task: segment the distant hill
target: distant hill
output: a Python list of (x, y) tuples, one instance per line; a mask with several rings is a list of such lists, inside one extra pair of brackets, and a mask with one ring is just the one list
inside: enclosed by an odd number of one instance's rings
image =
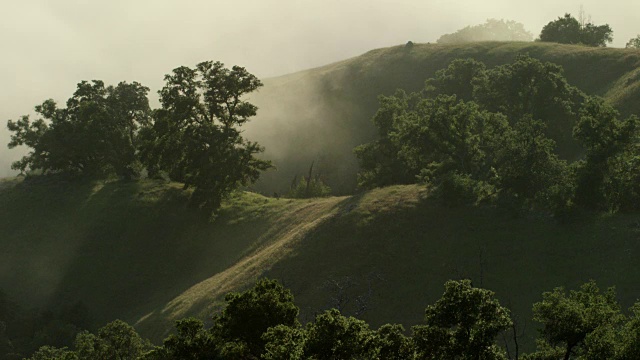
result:
[(159, 340), (170, 331), (174, 320), (193, 315), (207, 320), (221, 305), (225, 293), (246, 288), (262, 275), (279, 279), (293, 291), (305, 319), (310, 320), (316, 312), (338, 304), (331, 299), (342, 295), (345, 314), (355, 315), (359, 295), (368, 309), (361, 316), (375, 326), (388, 322), (403, 323), (406, 327), (422, 322), (424, 307), (439, 298), (447, 279), (471, 278), (475, 285), (495, 290), (501, 302), (527, 324), (528, 347), (536, 335), (531, 319), (531, 305), (540, 299), (542, 292), (563, 285), (572, 287), (593, 278), (602, 286), (616, 285), (623, 306), (630, 306), (637, 298), (640, 275), (636, 257), (640, 254), (640, 214), (588, 216), (574, 224), (560, 225), (545, 217), (517, 217), (488, 208), (446, 208), (429, 199), (427, 189), (420, 186), (395, 186), (348, 197), (302, 200), (268, 198), (252, 193), (239, 193), (224, 205), (220, 216), (211, 224), (186, 209), (186, 193), (177, 184), (148, 181), (136, 182), (22, 182), (11, 178), (0, 183), (0, 288), (28, 307), (53, 307), (82, 301), (98, 326), (118, 317), (136, 325), (143, 335)]
[(265, 157), (274, 160), (278, 170), (266, 173), (256, 189), (266, 194), (287, 191), (293, 177), (297, 174), (305, 173), (314, 159), (317, 168), (337, 194), (353, 194), (356, 182), (357, 163), (352, 151), (355, 146), (372, 140), (377, 135), (370, 120), (378, 108), (377, 96), (381, 94), (389, 95), (399, 88), (414, 92), (423, 88), (425, 80), (457, 58), (474, 58), (491, 67), (511, 62), (518, 54), (527, 54), (543, 61), (549, 61), (563, 66), (569, 82), (589, 94), (599, 95), (607, 99), (625, 115), (633, 113), (640, 114), (640, 49), (597, 48), (536, 42), (481, 42), (454, 45), (418, 44), (374, 50), (354, 58), (322, 67), (266, 80), (264, 88), (250, 98), (259, 106), (258, 117), (248, 124), (246, 134), (266, 147)]

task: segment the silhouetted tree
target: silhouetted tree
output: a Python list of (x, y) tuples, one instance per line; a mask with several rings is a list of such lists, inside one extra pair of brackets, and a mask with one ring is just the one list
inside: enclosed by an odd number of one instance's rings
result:
[(228, 347), (227, 351), (236, 352), (240, 349), (258, 359), (264, 351), (266, 340), (261, 336), (270, 328), (279, 325), (294, 327), (299, 325), (297, 318), (299, 311), (298, 307), (293, 303), (293, 294), (276, 280), (260, 279), (254, 287), (242, 293), (228, 293), (225, 298), (227, 305), (221, 314), (214, 316), (213, 334), (227, 344), (223, 345)]
[(637, 36), (629, 40), (626, 45), (626, 48), (639, 49), (640, 49), (640, 35), (637, 35)]
[(9, 148), (24, 145), (32, 149), (29, 154), (13, 164), (12, 168), (23, 173), (32, 170), (39, 170), (43, 172), (60, 172), (93, 176), (114, 173), (120, 177), (131, 178), (137, 175), (140, 169), (137, 158), (138, 130), (149, 123), (150, 110), (147, 95), (149, 89), (136, 82), (129, 84), (123, 81), (116, 86), (105, 87), (103, 81), (95, 80), (90, 83), (86, 81), (79, 83), (76, 91), (66, 104), (66, 108), (59, 108), (51, 98), (34, 108), (41, 118), (32, 122), (28, 116), (23, 116), (16, 122), (9, 120), (7, 125), (9, 130), (13, 132)]
[(607, 43), (614, 41), (612, 36), (613, 32), (608, 24), (602, 25), (595, 25), (589, 22), (582, 25), (579, 20), (567, 13), (564, 17), (560, 17), (556, 20), (550, 22), (543, 27), (540, 36), (540, 41), (547, 42), (553, 42), (567, 44), (581, 44), (594, 47), (606, 47)]
[(193, 186), (192, 204), (210, 213), (218, 209), (223, 198), (240, 186), (248, 185), (258, 179), (260, 172), (271, 167), (271, 163), (254, 157), (264, 149), (256, 143), (245, 140), (241, 135), (240, 127), (256, 114), (257, 107), (242, 98), (263, 85), (255, 76), (238, 66), (228, 69), (220, 62), (207, 61), (199, 64), (193, 69), (184, 66), (174, 69), (172, 73), (165, 76), (166, 84), (160, 92), (162, 108), (154, 112), (153, 124), (142, 133), (145, 140), (141, 150), (143, 158), (152, 175), (164, 170), (172, 180), (183, 182), (186, 189)]

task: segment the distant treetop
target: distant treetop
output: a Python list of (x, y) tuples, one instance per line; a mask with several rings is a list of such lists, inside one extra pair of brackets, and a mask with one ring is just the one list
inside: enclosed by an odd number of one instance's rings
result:
[(580, 21), (567, 12), (564, 17), (560, 17), (556, 20), (550, 22), (543, 27), (540, 36), (540, 41), (545, 42), (553, 42), (567, 44), (580, 44), (593, 47), (606, 47), (606, 44), (613, 42), (613, 32), (611, 28), (608, 24), (602, 25), (595, 25), (589, 20), (585, 20), (584, 15), (580, 14)]
[(626, 45), (626, 48), (640, 49), (640, 35), (637, 35), (636, 37), (629, 40)]
[(488, 19), (485, 23), (473, 26), (468, 26), (457, 31), (455, 33), (442, 35), (436, 42), (443, 44), (486, 41), (533, 41), (533, 35), (525, 29), (523, 24), (510, 20), (506, 20)]

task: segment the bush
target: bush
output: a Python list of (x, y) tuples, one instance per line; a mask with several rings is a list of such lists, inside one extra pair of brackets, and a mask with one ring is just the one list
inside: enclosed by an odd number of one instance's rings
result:
[(305, 177), (301, 177), (299, 181), (295, 179), (288, 193), (287, 192), (287, 197), (292, 198), (302, 198), (325, 197), (331, 195), (331, 188), (325, 184), (319, 177), (313, 178), (309, 180)]
[(485, 182), (472, 179), (470, 175), (466, 174), (461, 174), (457, 172), (452, 172), (443, 176), (442, 181), (438, 184), (434, 190), (434, 196), (448, 206), (452, 207), (471, 204), (476, 204), (490, 197), (495, 191), (493, 186)]

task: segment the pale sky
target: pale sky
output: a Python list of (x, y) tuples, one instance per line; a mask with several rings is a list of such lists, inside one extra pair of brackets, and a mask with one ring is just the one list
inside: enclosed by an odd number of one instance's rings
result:
[(522, 22), (536, 37), (543, 25), (567, 12), (577, 15), (581, 4), (596, 24), (608, 23), (614, 31), (614, 47), (623, 47), (628, 40), (640, 33), (640, 0), (583, 1), (543, 0), (532, 1), (510, 0), (340, 0), (208, 0), (84, 0), (0, 0), (0, 144), (0, 177), (9, 175), (9, 163), (22, 155), (20, 151), (7, 149), (8, 136), (6, 121), (31, 112), (34, 106), (51, 97), (62, 104), (72, 93), (80, 80), (100, 79), (111, 85), (121, 81), (138, 81), (152, 89), (150, 96), (152, 104), (156, 104), (156, 91), (162, 86), (164, 74), (181, 65), (193, 66), (203, 60), (219, 60), (228, 65), (241, 65), (261, 78), (279, 75), (323, 65), (358, 55), (372, 49), (402, 44), (410, 40), (418, 43), (435, 41), (440, 35), (453, 32), (465, 26), (483, 23), (487, 18), (507, 19)]

